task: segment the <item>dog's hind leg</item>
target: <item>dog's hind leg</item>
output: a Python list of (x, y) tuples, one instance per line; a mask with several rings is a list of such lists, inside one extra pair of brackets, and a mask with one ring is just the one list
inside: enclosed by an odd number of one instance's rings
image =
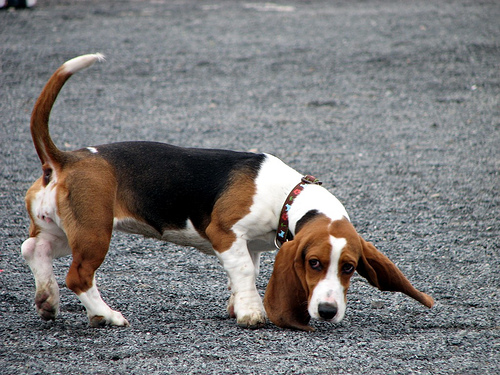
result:
[(66, 238), (61, 230), (61, 236), (45, 232), (41, 232), (34, 236), (27, 239), (23, 244), (21, 249), (22, 253), (34, 276), (36, 288), (35, 299), (35, 308), (40, 317), (45, 320), (54, 320), (59, 312), (59, 288), (53, 270), (53, 259), (61, 256), (70, 254), (70, 250), (67, 243)]
[(95, 158), (85, 165), (85, 160), (81, 162), (79, 168), (69, 174), (65, 180), (69, 199), (61, 200), (59, 207), (64, 226), (72, 252), (73, 260), (66, 278), (66, 284), (78, 297), (86, 309), (89, 320), (91, 326), (95, 327), (107, 325), (129, 326), (128, 322), (121, 313), (113, 310), (104, 302), (96, 286), (95, 273), (104, 260), (109, 248), (113, 227), (115, 197), (116, 193), (116, 183), (113, 174), (105, 162)]
[(42, 179), (38, 179), (27, 192), (26, 199), (27, 208), (30, 215), (30, 237), (22, 244), (21, 251), (34, 276), (36, 288), (35, 299), (35, 309), (43, 320), (54, 320), (59, 312), (59, 288), (53, 270), (53, 259), (71, 254), (65, 233), (58, 225), (59, 219), (55, 205), (56, 190), (52, 184), (44, 188), (42, 184)]
[(125, 326), (129, 326), (128, 321), (124, 318), (120, 312), (112, 310), (103, 300), (97, 288), (95, 277), (95, 273), (98, 268), (103, 262), (108, 249), (111, 235), (111, 228), (108, 230), (95, 228), (91, 232), (80, 229), (75, 235), (68, 236), (73, 253), (73, 260), (66, 278), (66, 284), (78, 297), (86, 309), (89, 322), (92, 327), (98, 327), (108, 325)]

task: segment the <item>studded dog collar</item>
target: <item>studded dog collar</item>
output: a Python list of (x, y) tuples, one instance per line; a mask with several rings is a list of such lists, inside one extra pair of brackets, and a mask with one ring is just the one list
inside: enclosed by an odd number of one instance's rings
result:
[(289, 194), (284, 203), (281, 212), (278, 225), (277, 232), (275, 239), (275, 244), (278, 249), (286, 242), (293, 239), (293, 235), (290, 233), (289, 228), (288, 213), (294, 200), (302, 191), (307, 184), (313, 184), (320, 185), (323, 183), (313, 176), (307, 175), (301, 178), (301, 182), (296, 185)]

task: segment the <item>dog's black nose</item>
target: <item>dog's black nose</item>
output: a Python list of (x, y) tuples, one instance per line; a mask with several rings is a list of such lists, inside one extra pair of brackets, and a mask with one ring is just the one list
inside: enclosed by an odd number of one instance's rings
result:
[(318, 312), (321, 318), (328, 320), (332, 319), (337, 314), (338, 308), (336, 303), (320, 303), (318, 307)]

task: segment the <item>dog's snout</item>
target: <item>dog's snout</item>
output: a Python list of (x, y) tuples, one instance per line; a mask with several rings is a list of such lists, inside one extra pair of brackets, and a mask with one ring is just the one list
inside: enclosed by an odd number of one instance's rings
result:
[(334, 318), (337, 313), (338, 309), (338, 307), (336, 303), (320, 303), (318, 307), (318, 313), (321, 318), (326, 320), (330, 320)]

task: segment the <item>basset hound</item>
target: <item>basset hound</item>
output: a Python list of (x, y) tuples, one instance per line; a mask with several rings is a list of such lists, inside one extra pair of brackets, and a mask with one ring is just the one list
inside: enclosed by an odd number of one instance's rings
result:
[[(342, 204), (324, 188), (313, 181), (302, 180), (302, 175), (272, 155), (209, 149), (184, 148), (153, 142), (127, 142), (88, 147), (70, 152), (57, 149), (49, 134), (48, 125), (50, 112), (61, 89), (71, 75), (103, 58), (100, 54), (78, 56), (58, 68), (44, 87), (34, 107), (31, 119), (31, 132), (35, 148), (42, 164), (42, 175), (27, 191), (26, 203), (30, 218), (30, 237), (22, 244), (22, 253), (34, 275), (36, 287), (35, 302), (36, 310), (42, 319), (54, 320), (59, 310), (59, 289), (53, 270), (53, 259), (72, 254), (72, 260), (65, 283), (78, 297), (85, 307), (91, 326), (115, 325), (128, 326), (128, 322), (120, 312), (112, 310), (102, 299), (96, 285), (95, 272), (103, 261), (108, 250), (113, 228), (197, 248), (203, 252), (217, 255), (228, 276), (231, 294), (227, 310), (240, 326), (254, 328), (265, 325), (267, 315), (277, 326), (308, 330), (310, 317), (339, 322), (344, 315), (349, 281), (355, 269), (379, 289), (403, 292), (431, 308), (433, 299), (415, 289), (392, 262), (359, 236), (354, 229)], [(284, 243), (279, 251), (263, 304), (255, 285), (261, 251), (274, 250), (277, 230)], [(292, 191), (298, 191), (292, 203), (283, 204)], [(286, 225), (280, 222), (280, 217), (286, 218)], [(285, 232), (294, 238), (286, 240)]]

